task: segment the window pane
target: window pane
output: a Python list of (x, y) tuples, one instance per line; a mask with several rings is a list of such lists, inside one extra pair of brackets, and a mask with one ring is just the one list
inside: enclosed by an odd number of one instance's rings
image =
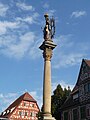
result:
[(64, 120), (68, 120), (68, 112), (64, 112)]
[(25, 114), (23, 111), (19, 111), (19, 115), (22, 116), (26, 115)]
[(34, 104), (32, 104), (32, 107), (34, 107)]
[(84, 84), (84, 90), (86, 94), (88, 91), (88, 84), (86, 84), (85, 86)]
[(84, 106), (80, 108), (81, 119), (85, 119), (86, 117), (86, 107)]
[(88, 85), (88, 90), (90, 93), (90, 82)]
[(27, 116), (27, 112), (25, 112), (25, 116)]
[(79, 110), (75, 109), (73, 111), (73, 120), (78, 120), (78, 111)]
[(32, 116), (32, 112), (31, 111), (30, 116)]
[(89, 109), (87, 109), (87, 116), (89, 116)]
[(19, 111), (19, 115), (21, 116), (21, 111)]
[(26, 103), (24, 101), (24, 106), (26, 106)]

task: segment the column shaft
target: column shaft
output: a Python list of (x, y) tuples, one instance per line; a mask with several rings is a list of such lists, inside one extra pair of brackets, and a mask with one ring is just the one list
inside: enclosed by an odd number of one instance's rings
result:
[(44, 77), (43, 90), (43, 101), (44, 109), (44, 113), (51, 114), (51, 61), (49, 60), (50, 61), (46, 60), (44, 63)]

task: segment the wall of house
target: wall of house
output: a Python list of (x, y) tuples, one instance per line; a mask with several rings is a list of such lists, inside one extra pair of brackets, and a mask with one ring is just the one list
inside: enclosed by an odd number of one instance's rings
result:
[(74, 108), (69, 109), (64, 111), (63, 112), (62, 120), (87, 120), (85, 119), (90, 120), (90, 104), (88, 104), (86, 105), (78, 106)]
[(22, 101), (19, 106), (15, 109), (13, 113), (10, 117), (9, 119), (12, 120), (12, 119), (21, 120), (30, 120), (28, 119), (33, 120), (37, 120), (37, 115), (39, 111), (39, 109), (36, 103), (35, 102), (23, 101)]

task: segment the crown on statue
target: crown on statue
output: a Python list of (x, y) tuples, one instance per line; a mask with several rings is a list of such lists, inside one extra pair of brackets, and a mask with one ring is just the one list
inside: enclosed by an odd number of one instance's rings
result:
[(45, 13), (44, 15), (45, 19), (47, 17), (49, 17), (48, 13)]

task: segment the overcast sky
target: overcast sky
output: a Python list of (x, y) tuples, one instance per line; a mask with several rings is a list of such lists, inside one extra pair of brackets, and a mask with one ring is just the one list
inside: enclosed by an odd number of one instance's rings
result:
[(81, 62), (83, 58), (86, 59), (90, 59), (90, 0), (0, 0), (0, 112), (6, 108), (10, 103), (25, 92), (29, 92), (38, 102), (39, 106), (43, 105), (42, 104), (42, 97), (43, 75), (43, 69), (44, 61), (42, 56), (42, 52), (43, 51), (39, 50), (39, 47), (43, 41), (43, 29), (45, 24), (44, 15), (46, 13), (48, 13), (50, 17), (54, 16), (56, 23), (56, 30), (55, 37), (53, 40), (57, 45), (57, 46), (53, 52), (52, 63), (52, 91), (55, 89), (58, 84), (60, 84), (64, 87), (71, 86), (71, 90), (75, 84), (76, 83), (79, 72)]

